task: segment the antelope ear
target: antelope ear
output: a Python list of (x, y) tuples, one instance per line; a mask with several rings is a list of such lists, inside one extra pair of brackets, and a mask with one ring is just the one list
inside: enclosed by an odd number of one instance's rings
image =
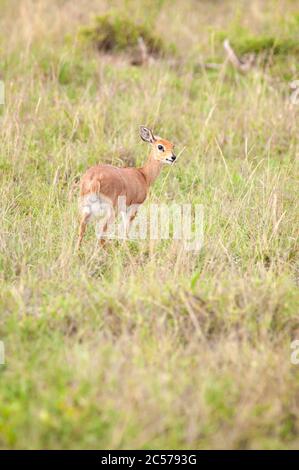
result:
[(156, 139), (155, 138), (152, 131), (148, 128), (143, 126), (140, 126), (140, 136), (143, 141), (151, 143), (154, 143)]

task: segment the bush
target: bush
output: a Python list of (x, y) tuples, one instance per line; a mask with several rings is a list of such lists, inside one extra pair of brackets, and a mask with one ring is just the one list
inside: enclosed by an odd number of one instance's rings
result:
[(232, 46), (239, 55), (250, 53), (258, 54), (268, 52), (274, 55), (283, 55), (292, 54), (294, 55), (299, 54), (299, 44), (297, 36), (291, 32), (288, 36), (277, 36), (269, 34), (259, 35), (252, 35), (250, 32), (243, 28), (239, 27), (234, 31), (223, 31), (218, 33), (218, 39), (222, 42), (225, 38), (229, 38)]
[(124, 51), (136, 46), (138, 42), (138, 38), (142, 37), (150, 53), (155, 54), (161, 54), (165, 52), (166, 48), (161, 38), (157, 36), (144, 24), (136, 23), (118, 14), (113, 14), (109, 13), (95, 18), (95, 24), (90, 27), (81, 28), (81, 35), (93, 43), (99, 50), (107, 52), (120, 51)]
[(243, 54), (251, 52), (258, 53), (256, 54), (266, 51), (272, 52), (272, 54), (277, 55), (284, 55), (290, 53), (295, 54), (299, 53), (299, 46), (298, 42), (294, 39), (290, 38), (285, 38), (279, 39), (272, 36), (262, 36), (260, 37), (246, 36), (240, 40), (233, 40), (233, 46), (235, 47), (239, 54)]

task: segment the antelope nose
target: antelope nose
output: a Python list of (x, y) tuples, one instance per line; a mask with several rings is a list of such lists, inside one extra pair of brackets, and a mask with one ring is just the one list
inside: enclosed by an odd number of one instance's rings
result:
[(177, 158), (176, 155), (172, 154), (171, 159), (173, 163), (176, 159)]

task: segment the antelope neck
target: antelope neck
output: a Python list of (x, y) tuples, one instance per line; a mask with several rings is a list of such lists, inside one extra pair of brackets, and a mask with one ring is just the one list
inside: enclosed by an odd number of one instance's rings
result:
[(145, 179), (148, 186), (152, 184), (158, 176), (162, 168), (162, 163), (154, 158), (152, 151), (143, 167), (139, 168), (140, 173), (141, 172)]

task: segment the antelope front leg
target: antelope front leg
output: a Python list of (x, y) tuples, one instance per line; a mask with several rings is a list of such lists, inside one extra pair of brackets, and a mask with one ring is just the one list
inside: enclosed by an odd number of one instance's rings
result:
[(111, 210), (109, 209), (104, 219), (98, 224), (97, 228), (97, 232), (98, 244), (102, 247), (106, 244), (107, 240), (105, 237), (105, 235), (110, 225), (112, 225), (115, 219), (115, 215), (113, 209)]
[(98, 239), (98, 243), (100, 247), (104, 247), (104, 245), (105, 245), (107, 241), (106, 238), (102, 238), (103, 234), (104, 236), (108, 228), (108, 221), (104, 226), (102, 230), (102, 236)]
[(128, 238), (130, 229), (133, 221), (137, 215), (138, 211), (138, 208), (128, 208), (127, 212), (127, 216), (126, 233), (126, 238)]

